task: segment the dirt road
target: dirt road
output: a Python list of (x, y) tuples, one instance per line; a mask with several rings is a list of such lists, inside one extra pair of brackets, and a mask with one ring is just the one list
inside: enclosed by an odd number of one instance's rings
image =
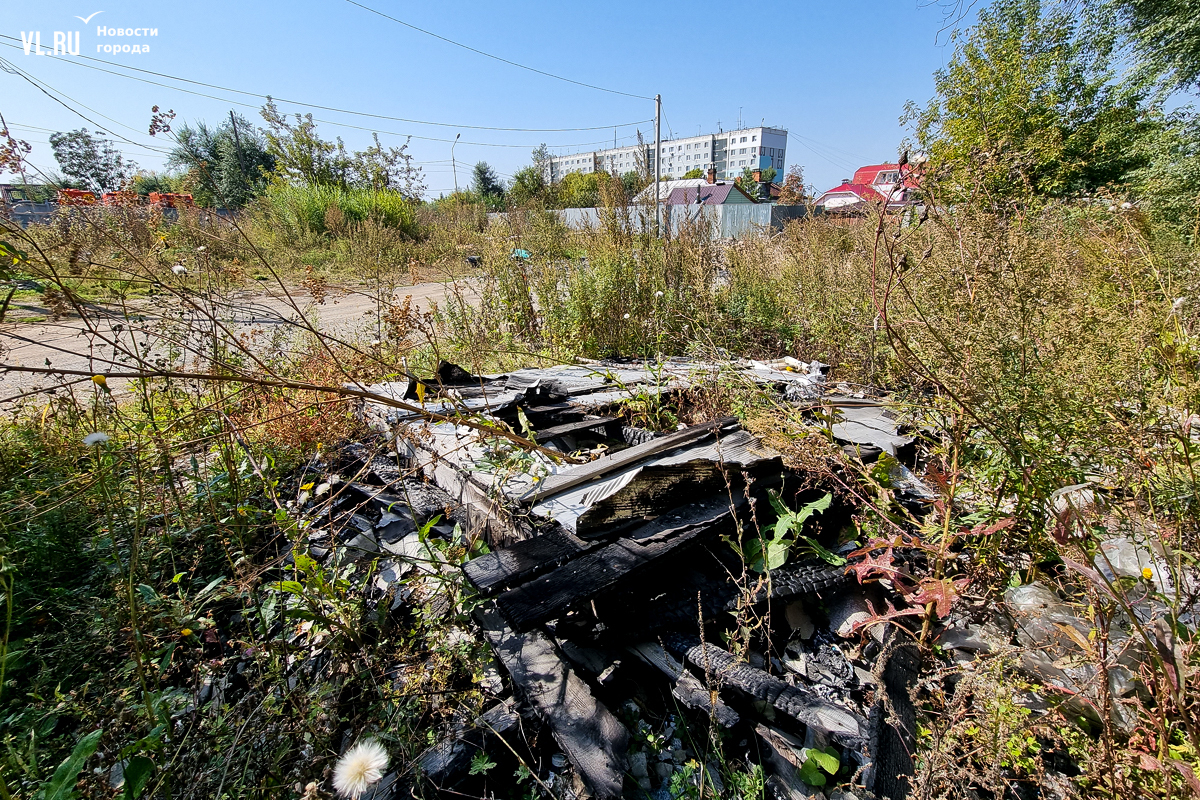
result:
[[(77, 316), (54, 322), (0, 324), (0, 404), (10, 403), (16, 398), (60, 382), (56, 378), (38, 374), (4, 371), (4, 365), (15, 365), (102, 373), (134, 370), (130, 357), (115, 353), (112, 341), (155, 359), (177, 364), (188, 347), (188, 315), (183, 304), (173, 301), (170, 305), (147, 302), (132, 307), (133, 314), (116, 307), (97, 306), (93, 310), (93, 330), (89, 330)], [(242, 293), (222, 300), (222, 317), (230, 334), (239, 338), (252, 332), (258, 336), (256, 347), (270, 347), (271, 332), (291, 333), (301, 329), (301, 313), (315, 329), (335, 337), (371, 341), (378, 307), (376, 300), (364, 292), (332, 295), (319, 305), (306, 292), (296, 291), (289, 300), (282, 292)], [(415, 309), (428, 310), (430, 303), (443, 301), (451, 291), (451, 284), (433, 282), (400, 288), (393, 297), (398, 303), (411, 294)], [(109, 386), (118, 393), (123, 387), (123, 382), (113, 381)], [(178, 325), (163, 324), (177, 318)], [(198, 339), (200, 331), (189, 332)]]

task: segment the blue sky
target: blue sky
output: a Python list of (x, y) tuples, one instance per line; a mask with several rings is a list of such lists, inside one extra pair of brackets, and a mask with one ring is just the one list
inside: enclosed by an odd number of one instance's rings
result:
[[(632, 140), (638, 128), (652, 139), (653, 101), (579, 86), (501, 63), (392, 22), (344, 0), (274, 3), (209, 0), (202, 4), (60, 0), (20, 4), (8, 1), (2, 18), (0, 55), (94, 121), (138, 144), (116, 143), (143, 168), (159, 168), (164, 141), (146, 135), (152, 105), (175, 110), (179, 120), (216, 122), (232, 108), (258, 124), (259, 98), (134, 72), (133, 67), (231, 89), (353, 111), (450, 125), (383, 120), (279, 102), (284, 111), (312, 111), (326, 137), (341, 136), (350, 148), (365, 148), (374, 129), (385, 144), (401, 144), (412, 133), (410, 151), (425, 171), (431, 196), (454, 189), (450, 141), (462, 134), (454, 150), (460, 184), (466, 185), (471, 164), (484, 159), (506, 177), (529, 162), (531, 148), (544, 141), (556, 152), (578, 152)], [(893, 158), (905, 132), (897, 121), (907, 100), (923, 104), (932, 94), (932, 74), (952, 56), (945, 27), (948, 0), (849, 0), (838, 3), (791, 0), (775, 3), (673, 2), (556, 3), (539, 1), (415, 3), (394, 0), (361, 0), (362, 4), (452, 40), (546, 72), (633, 95), (663, 95), (664, 134), (689, 135), (763, 122), (791, 130), (786, 162), (804, 166), (807, 181), (824, 190), (850, 175), (855, 166)], [(0, 71), (0, 110), (16, 134), (32, 143), (34, 165), (55, 171), (47, 131), (94, 127), (18, 75)], [(80, 57), (25, 55), (20, 38), (37, 30), (47, 51), (56, 31), (80, 31)], [(158, 29), (157, 37), (99, 37), (98, 26)], [(97, 44), (150, 44), (148, 54), (98, 54)], [(97, 67), (207, 94), (208, 98), (99, 71)], [(599, 128), (568, 131), (509, 131), (470, 129), (467, 125), (500, 128)], [(101, 11), (86, 24), (77, 19)]]

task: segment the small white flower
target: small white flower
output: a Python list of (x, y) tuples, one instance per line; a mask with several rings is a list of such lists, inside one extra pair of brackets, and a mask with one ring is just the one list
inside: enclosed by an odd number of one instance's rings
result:
[(175, 264), (171, 269), (174, 274), (180, 276), (186, 275), (188, 271), (186, 267), (182, 264)]
[(207, 249), (206, 246), (201, 246), (197, 247), (197, 252), (203, 252)]
[(340, 795), (354, 799), (363, 794), (367, 788), (381, 779), (389, 761), (388, 754), (382, 745), (376, 740), (368, 739), (354, 745), (339, 760), (334, 770), (333, 781), (334, 787)]
[(97, 446), (107, 443), (110, 439), (109, 434), (102, 432), (93, 432), (84, 438), (83, 443), (87, 446)]
[(1133, 208), (1133, 204), (1127, 201), (1121, 204), (1121, 208), (1125, 210), (1129, 210)]
[(1187, 296), (1182, 296), (1175, 299), (1172, 305), (1172, 313), (1179, 313), (1182, 308), (1187, 300)]
[(625, 313), (622, 318), (627, 320), (630, 319), (630, 315), (629, 313)]
[(656, 291), (655, 296), (657, 298), (661, 298), (664, 296), (664, 292), (660, 290), (661, 291)]
[(1116, 211), (1118, 206), (1114, 205), (1110, 205), (1107, 210), (1111, 213)]

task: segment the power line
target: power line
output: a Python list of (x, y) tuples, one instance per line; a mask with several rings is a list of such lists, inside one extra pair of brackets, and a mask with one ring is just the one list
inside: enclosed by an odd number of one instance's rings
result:
[(809, 137), (789, 131), (790, 134), (800, 139), (807, 141), (832, 153), (839, 154), (865, 163), (868, 159), (860, 154), (847, 151), (819, 141)]
[[(164, 78), (217, 90), (263, 99), (272, 99), (283, 103), (339, 113), (385, 120), (442, 127), (511, 132), (543, 132), (548, 133), (600, 130), (644, 124), (648, 119), (625, 123), (583, 127), (545, 129), (486, 126), (460, 124), (419, 120), (352, 110), (310, 103), (212, 84), (121, 64), (116, 65), (109, 61), (88, 56), (81, 55), (76, 57)], [(18, 38), (0, 34), (0, 38), (4, 38), (16, 42)], [(99, 70), (114, 74), (122, 75), (108, 70)], [(23, 49), (15, 45), (9, 45), (17, 49)], [(201, 94), (212, 99), (221, 99)], [(134, 77), (121, 75), (128, 78)]]
[[(145, 83), (174, 91), (182, 92), (218, 101), (222, 103), (259, 110), (259, 106), (252, 104), (215, 96), (185, 88), (162, 83), (87, 64), (71, 59), (62, 59), (68, 62), (78, 66)], [(434, 137), (430, 137), (358, 126), (343, 122), (314, 118), (314, 122), (341, 127), (396, 136), (405, 137), (418, 140), (445, 143), (453, 143), (453, 139)], [(537, 146), (530, 144), (512, 144), (466, 141), (460, 141), (461, 144), (477, 146), (528, 149)], [(606, 143), (607, 139), (602, 141), (557, 145), (555, 147), (583, 147), (596, 144)], [(223, 90), (246, 94), (257, 97), (267, 98), (268, 96), (217, 87)], [(187, 79), (164, 76), (168, 78), (191, 83), (198, 83)], [(0, 45), (17, 49), (21, 48), (1, 41)], [(124, 68), (149, 73), (150, 71), (119, 65)], [(12, 38), (0, 33), (0, 38)], [(292, 103), (279, 98), (272, 98), (284, 102)], [(90, 60), (96, 60), (82, 55)]]
[(461, 48), (515, 67), (558, 80), (608, 93), (646, 100), (653, 100), (653, 98), (603, 87), (579, 81), (524, 65), (461, 43), (419, 27), (352, 0), (344, 0), (350, 4), (414, 30)]
[(831, 157), (821, 152), (790, 132), (789, 134), (796, 142), (818, 156), (818, 157), (839, 169), (856, 169), (852, 166), (848, 166), (846, 162), (840, 160), (836, 161)]
[(115, 132), (96, 122), (54, 95), (29, 75), (9, 62), (0, 59), (0, 66), (4, 71), (21, 77), (48, 97), (100, 130), (135, 146), (141, 146), (122, 135)]

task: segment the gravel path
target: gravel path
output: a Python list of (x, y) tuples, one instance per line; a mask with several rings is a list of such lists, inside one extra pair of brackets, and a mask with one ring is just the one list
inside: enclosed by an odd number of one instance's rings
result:
[[(110, 340), (169, 363), (183, 364), (180, 345), (189, 346), (188, 338), (198, 342), (203, 331), (189, 330), (189, 323), (165, 325), (171, 316), (183, 320), (184, 306), (173, 299), (168, 306), (142, 301), (127, 312), (116, 306), (96, 306), (92, 317), (95, 330), (90, 332), (79, 317), (68, 317), (56, 322), (10, 323), (0, 325), (0, 405), (8, 405), (21, 396), (57, 384), (61, 379), (38, 374), (4, 371), (4, 365), (44, 367), (102, 373), (132, 370), (128, 357), (115, 355)], [(225, 307), (220, 315), (232, 337), (254, 337), (256, 351), (270, 352), (272, 333), (290, 334), (302, 329), (299, 310), (314, 328), (333, 337), (371, 341), (377, 306), (375, 299), (362, 292), (327, 297), (321, 305), (305, 292), (296, 291), (290, 301), (282, 292), (237, 294), (222, 301)], [(453, 284), (430, 282), (399, 288), (394, 297), (397, 303), (412, 295), (414, 310), (428, 310), (431, 304), (446, 299)], [(126, 382), (114, 380), (109, 387), (119, 394)]]

